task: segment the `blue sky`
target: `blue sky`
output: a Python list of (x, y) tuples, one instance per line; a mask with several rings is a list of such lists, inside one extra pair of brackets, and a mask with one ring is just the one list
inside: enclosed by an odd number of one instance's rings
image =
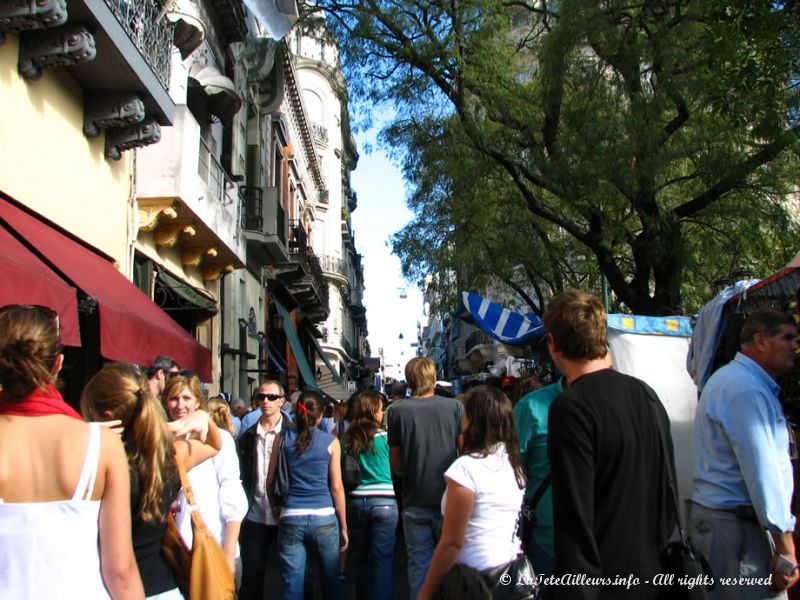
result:
[[(368, 338), (373, 356), (377, 356), (380, 347), (384, 347), (384, 360), (387, 376), (398, 376), (407, 361), (415, 355), (416, 348), (409, 345), (417, 339), (416, 328), (418, 320), (422, 319), (422, 294), (415, 285), (403, 279), (399, 259), (390, 252), (389, 237), (413, 217), (405, 204), (405, 184), (401, 172), (376, 145), (374, 129), (355, 136), (361, 155), (356, 169), (351, 176), (351, 184), (358, 197), (358, 207), (351, 215), (356, 249), (363, 257), (365, 284), (364, 304), (367, 310)], [(373, 148), (372, 153), (366, 153), (363, 149), (367, 143)], [(407, 291), (407, 298), (400, 298), (401, 287)]]

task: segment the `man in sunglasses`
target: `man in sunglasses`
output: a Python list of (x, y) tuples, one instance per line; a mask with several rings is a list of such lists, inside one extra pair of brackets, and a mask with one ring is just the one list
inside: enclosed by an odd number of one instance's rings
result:
[(146, 374), (150, 388), (154, 396), (160, 400), (165, 388), (166, 381), (170, 373), (179, 372), (180, 368), (177, 362), (168, 356), (158, 356), (146, 370)]
[(275, 437), (279, 435), (290, 419), (282, 410), (285, 403), (285, 391), (280, 383), (269, 380), (262, 383), (253, 395), (258, 404), (260, 416), (256, 422), (245, 429), (246, 423), (242, 422), (243, 430), (237, 442), (242, 482), (249, 500), (250, 508), (241, 526), (240, 543), (242, 562), (242, 583), (239, 595), (240, 600), (263, 599), (267, 557), (270, 547), (277, 537), (278, 525), (273, 516), (266, 492), (267, 472)]

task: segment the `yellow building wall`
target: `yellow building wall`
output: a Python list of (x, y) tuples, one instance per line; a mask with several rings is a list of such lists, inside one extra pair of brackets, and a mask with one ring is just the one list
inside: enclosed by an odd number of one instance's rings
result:
[(25, 81), (17, 72), (18, 52), (18, 37), (10, 33), (0, 49), (0, 190), (66, 229), (116, 260), (124, 274), (128, 275), (129, 203), (131, 184), (130, 172), (131, 152), (124, 152), (119, 162), (104, 157), (104, 134), (92, 139), (83, 135), (83, 90), (63, 68), (45, 69), (39, 81)]

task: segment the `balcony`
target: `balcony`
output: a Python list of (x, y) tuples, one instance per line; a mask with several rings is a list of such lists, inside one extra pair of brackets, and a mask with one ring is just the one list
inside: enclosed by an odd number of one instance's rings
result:
[(190, 256), (202, 247), (207, 251), (202, 258), (203, 268), (222, 265), (226, 271), (244, 266), (245, 256), (245, 236), (240, 236), (241, 218), (241, 202), (237, 186), (226, 173), (201, 136), (200, 125), (186, 105), (178, 105), (175, 111), (175, 125), (164, 129), (162, 141), (157, 145), (141, 149), (137, 153), (137, 185), (140, 219), (140, 233), (154, 233), (156, 245), (165, 248), (179, 246), (186, 255), (184, 267), (198, 261)]
[(311, 131), (314, 141), (324, 144), (328, 144), (328, 129), (324, 125), (317, 123), (311, 122)]
[(290, 222), (289, 262), (275, 264), (275, 273), (277, 277), (286, 287), (304, 314), (313, 322), (325, 321), (329, 313), (328, 302), (328, 286), (323, 276), (322, 268), (317, 257), (308, 245), (307, 235), (300, 222), (295, 220)]
[(323, 255), (319, 257), (320, 259), (320, 264), (324, 275), (328, 276), (340, 283), (346, 285), (348, 282), (348, 272), (347, 263), (338, 257), (327, 255)]
[(240, 187), (242, 198), (242, 226), (247, 245), (247, 253), (248, 263), (256, 267), (275, 263), (288, 261), (288, 255), (286, 241), (286, 218), (285, 213), (279, 201), (277, 187), (264, 187)]
[(363, 304), (362, 287), (357, 285), (351, 287), (348, 303), (351, 312), (356, 323), (362, 326), (366, 324), (366, 309)]
[(351, 219), (349, 211), (344, 206), (342, 209), (342, 216), (341, 227), (342, 239), (343, 243), (347, 246), (352, 246), (353, 242), (353, 239), (351, 223)]
[[(13, 3), (0, 3), (0, 34), (11, 32), (20, 34), (20, 69), (24, 76), (34, 79), (46, 68), (65, 67), (82, 88), (88, 105), (96, 98), (136, 98), (144, 107), (133, 115), (127, 115), (128, 121), (120, 124), (118, 114), (114, 127), (143, 122), (145, 114), (162, 125), (171, 125), (173, 118), (174, 105), (167, 92), (170, 74), (170, 56), (173, 40), (173, 24), (161, 15), (162, 5), (156, 0), (71, 0), (67, 3), (55, 1)], [(64, 40), (71, 36), (79, 44), (66, 44)], [(84, 45), (87, 51), (81, 51), (79, 45)]]

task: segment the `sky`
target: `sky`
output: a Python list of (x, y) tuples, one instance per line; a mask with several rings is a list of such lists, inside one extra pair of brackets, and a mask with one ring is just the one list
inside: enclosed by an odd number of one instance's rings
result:
[[(357, 194), (358, 201), (357, 208), (352, 214), (352, 225), (356, 250), (362, 255), (365, 284), (364, 298), (371, 355), (378, 356), (382, 347), (384, 352), (384, 376), (403, 379), (404, 364), (416, 354), (417, 332), (417, 322), (423, 319), (422, 293), (414, 283), (403, 280), (399, 258), (392, 253), (389, 244), (390, 236), (414, 217), (405, 204), (405, 185), (400, 169), (391, 162), (385, 153), (377, 149), (375, 138), (377, 132), (373, 129), (355, 136), (360, 155), (356, 170), (351, 173), (351, 186)], [(373, 148), (371, 154), (363, 151), (367, 143)], [(407, 298), (400, 297), (403, 289)]]

